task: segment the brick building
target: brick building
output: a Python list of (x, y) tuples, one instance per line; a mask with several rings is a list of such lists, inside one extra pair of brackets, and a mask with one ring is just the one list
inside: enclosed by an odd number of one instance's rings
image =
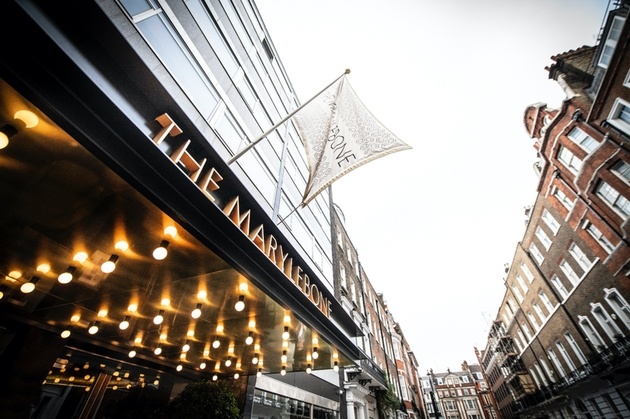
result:
[(581, 47), (552, 57), (553, 64), (547, 68), (550, 77), (557, 81), (567, 95), (558, 109), (552, 109), (543, 103), (532, 104), (524, 112), (524, 124), (539, 157), (534, 167), (539, 178), (537, 198), (532, 206), (526, 209), (527, 225), (522, 241), (517, 245), (512, 262), (506, 266), (506, 292), (488, 337), (487, 347), (478, 353), (502, 418), (558, 418), (573, 417), (620, 418), (630, 416), (630, 378), (627, 374), (630, 324), (630, 249), (628, 242), (630, 211), (630, 58), (629, 50), (630, 26), (626, 24), (628, 5), (625, 1), (617, 5), (606, 18), (598, 45)]

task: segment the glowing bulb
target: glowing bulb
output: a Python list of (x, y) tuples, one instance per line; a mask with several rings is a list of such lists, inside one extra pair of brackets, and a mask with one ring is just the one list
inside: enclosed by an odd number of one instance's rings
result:
[(96, 321), (89, 327), (88, 332), (90, 334), (95, 334), (98, 332), (100, 323), (99, 321)]
[(245, 282), (243, 282), (239, 284), (239, 291), (243, 293), (247, 292), (248, 288), (248, 284)]
[(168, 253), (167, 248), (169, 244), (169, 242), (165, 240), (162, 240), (160, 244), (153, 252), (153, 257), (157, 260), (161, 260), (165, 259)]
[(71, 321), (76, 323), (77, 322), (78, 322), (81, 318), (80, 314), (75, 314), (71, 317)]
[(244, 295), (240, 295), (238, 300), (236, 304), (235, 305), (235, 310), (240, 312), (241, 311), (243, 310), (245, 306), (244, 299)]
[(0, 131), (0, 149), (2, 149), (6, 148), (9, 143), (9, 137), (4, 132)]
[(157, 325), (161, 324), (163, 322), (164, 318), (163, 319), (164, 310), (159, 310), (158, 315), (155, 316), (153, 320), (153, 323)]
[(216, 374), (214, 375), (213, 375), (212, 379), (213, 381), (217, 381), (218, 377)]
[(178, 364), (178, 366), (176, 368), (177, 371), (182, 371), (183, 367), (181, 364)]
[(61, 337), (65, 339), (68, 338), (71, 334), (71, 327), (69, 327), (67, 328), (60, 333)]
[(288, 326), (285, 326), (284, 329), (284, 331), (282, 335), (282, 339), (284, 340), (288, 340), (290, 336), (289, 331), (289, 330)]
[(254, 355), (251, 362), (255, 365), (258, 364), (259, 361), (258, 354), (254, 354)]
[(216, 349), (217, 347), (218, 349), (220, 345), (220, 341), (217, 339), (215, 339), (212, 344), (212, 347)]
[(220, 325), (217, 325), (216, 330), (217, 333), (223, 333), (224, 329), (224, 326), (222, 324), (218, 324)]
[(51, 268), (49, 264), (45, 263), (41, 263), (43, 264), (38, 265), (36, 269), (39, 272), (44, 273), (44, 274), (49, 272)]
[(256, 375), (258, 376), (256, 377), (261, 377), (262, 375), (262, 370), (259, 368)]
[(161, 301), (161, 305), (166, 307), (170, 306), (170, 299), (167, 297), (163, 297)]
[(309, 374), (311, 374), (312, 371), (311, 364), (308, 364), (306, 369), (306, 373)]
[(88, 256), (86, 252), (80, 251), (81, 252), (77, 252), (73, 257), (73, 261), (75, 261), (79, 263), (79, 264), (83, 264), (88, 258)]
[(129, 324), (130, 316), (125, 316), (123, 320), (119, 325), (119, 328), (122, 330), (126, 330), (129, 326)]
[(15, 270), (10, 272), (9, 272), (8, 276), (4, 277), (8, 280), (12, 282), (15, 282), (15, 280), (20, 278), (22, 276), (22, 272)]
[(334, 363), (333, 370), (336, 372), (340, 371), (339, 370), (338, 362), (336, 360)]
[(205, 362), (201, 362), (200, 367), (200, 369), (205, 369), (207, 365), (206, 364)]
[(281, 375), (284, 376), (286, 375), (286, 368), (287, 367), (283, 366), (281, 371)]
[(27, 294), (32, 292), (35, 288), (35, 284), (38, 282), (39, 278), (35, 276), (33, 276), (30, 280), (30, 281), (25, 283), (21, 285), (20, 289), (23, 293)]
[(128, 242), (124, 240), (120, 240), (115, 243), (114, 248), (123, 252), (125, 252), (127, 249), (128, 251), (129, 246)]
[(14, 114), (14, 118), (20, 120), (24, 123), (26, 128), (32, 128), (38, 125), (39, 119), (33, 112), (26, 110), (19, 110)]
[(239, 373), (235, 373), (234, 375), (234, 379), (238, 379), (240, 377)]
[(200, 317), (201, 315), (201, 310), (202, 304), (198, 303), (196, 306), (196, 308), (192, 311), (191, 316), (192, 318), (196, 319)]
[(225, 362), (225, 366), (228, 367), (230, 367), (232, 363), (231, 359), (228, 358)]
[(253, 340), (252, 332), (249, 332), (249, 334), (245, 341), (245, 342), (247, 345), (251, 345), (252, 344), (254, 339)]
[(116, 263), (119, 257), (117, 255), (113, 254), (108, 258), (110, 259), (101, 264), (101, 271), (104, 273), (110, 273), (114, 271), (116, 267)]
[(190, 349), (190, 345), (188, 341), (186, 341), (182, 348), (183, 353), (184, 352), (188, 352)]
[(160, 355), (162, 352), (162, 348), (159, 346), (155, 348), (154, 353), (156, 355)]
[(76, 268), (73, 266), (69, 266), (65, 272), (61, 273), (58, 277), (58, 281), (62, 284), (66, 284), (72, 281), (73, 279), (73, 273), (75, 272)]
[(317, 350), (316, 346), (313, 350), (312, 357), (313, 359), (317, 359), (319, 355), (317, 351)]
[(286, 363), (287, 361), (287, 356), (286, 351), (283, 351), (283, 355), (282, 353), (281, 359), (282, 363)]
[(108, 312), (108, 310), (106, 309), (101, 309), (97, 314), (98, 317), (101, 318), (105, 318), (107, 316)]

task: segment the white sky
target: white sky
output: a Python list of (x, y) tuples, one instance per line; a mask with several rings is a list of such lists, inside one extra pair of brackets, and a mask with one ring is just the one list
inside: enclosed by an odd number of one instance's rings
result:
[(413, 149), (392, 154), (360, 167), (332, 184), (333, 196), (345, 215), (347, 229), (375, 291), (383, 294), (418, 360), (421, 375), (431, 368), (438, 372), (461, 369), (461, 362), (477, 363), (473, 348), (485, 349), (489, 324), (496, 316), (504, 291), (504, 263), (509, 263), (524, 232), (524, 207), (534, 202), (537, 179), (532, 168), (536, 154), (522, 124), (526, 106), (542, 101), (555, 108), (565, 96), (556, 82), (549, 80), (545, 67), (552, 64), (550, 56), (595, 43), (609, 0), (256, 0), (275, 47), (301, 100), (305, 102), (349, 68), (348, 81), (373, 115)]

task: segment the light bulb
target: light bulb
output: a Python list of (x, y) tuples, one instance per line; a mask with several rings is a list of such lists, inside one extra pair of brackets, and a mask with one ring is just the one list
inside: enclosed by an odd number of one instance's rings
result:
[(190, 345), (188, 341), (186, 341), (182, 348), (183, 353), (184, 352), (188, 352), (190, 349)]
[(65, 339), (69, 337), (71, 334), (71, 326), (61, 332), (61, 337)]
[(153, 323), (157, 325), (161, 324), (163, 322), (164, 318), (163, 319), (164, 310), (159, 310), (158, 315), (155, 316), (153, 320)]
[(254, 339), (253, 340), (252, 332), (249, 332), (249, 334), (245, 341), (245, 342), (247, 345), (251, 345), (252, 344)]
[(201, 362), (200, 367), (200, 369), (205, 369), (207, 365), (206, 364), (205, 362)]
[(176, 368), (177, 371), (182, 371), (183, 367), (181, 364), (178, 364), (178, 366)]
[(96, 321), (89, 327), (88, 332), (90, 334), (95, 334), (98, 332), (100, 323), (99, 321)]
[(312, 357), (313, 359), (317, 359), (319, 355), (317, 351), (317, 347), (316, 346), (313, 350)]
[(202, 305), (203, 304), (199, 303), (195, 306), (197, 307), (191, 312), (191, 317), (195, 319), (199, 318), (201, 315), (201, 309)]
[(119, 325), (119, 328), (122, 330), (126, 330), (129, 326), (129, 324), (130, 316), (125, 316), (123, 320)]
[(240, 377), (239, 373), (235, 373), (234, 375), (234, 379), (238, 379)]
[(32, 128), (38, 125), (39, 119), (33, 112), (26, 110), (19, 110), (14, 114), (14, 118), (20, 120), (24, 123), (26, 128)]
[(334, 363), (333, 370), (336, 372), (340, 371), (339, 370), (338, 362), (336, 360)]
[(289, 331), (288, 325), (284, 327), (284, 332), (282, 334), (282, 339), (284, 340), (288, 340), (290, 336)]
[(35, 288), (35, 284), (39, 281), (39, 277), (33, 276), (30, 280), (30, 281), (25, 283), (21, 285), (20, 289), (23, 293), (27, 294), (32, 292)]
[(77, 268), (73, 266), (69, 266), (65, 272), (61, 273), (58, 277), (58, 281), (62, 284), (66, 284), (72, 281), (73, 279), (73, 275)]
[(168, 253), (167, 248), (169, 244), (169, 242), (165, 240), (162, 240), (160, 244), (153, 252), (153, 257), (157, 260), (161, 260), (165, 259)]
[(258, 376), (256, 377), (261, 377), (262, 375), (262, 370), (263, 369), (259, 368), (256, 375)]
[(9, 137), (4, 132), (0, 131), (0, 149), (2, 149), (6, 148), (9, 143)]
[(114, 271), (115, 270), (117, 261), (119, 257), (117, 255), (113, 254), (108, 258), (110, 259), (101, 264), (101, 271), (104, 273), (110, 273)]
[(218, 377), (216, 374), (214, 375), (213, 375), (212, 379), (213, 381), (217, 381)]
[(288, 362), (287, 361), (287, 356), (286, 351), (283, 351), (283, 353), (281, 357), (281, 361), (284, 363)]
[(162, 352), (162, 348), (159, 346), (155, 348), (154, 353), (156, 355), (160, 355)]
[(286, 368), (287, 367), (283, 366), (281, 371), (281, 375), (284, 376), (286, 375)]
[(240, 312), (241, 311), (243, 310), (245, 306), (244, 299), (244, 295), (240, 295), (238, 300), (236, 304), (235, 305), (235, 310)]
[(216, 349), (217, 348), (220, 346), (220, 341), (217, 339), (215, 339), (212, 344), (212, 347)]
[(225, 362), (225, 366), (228, 367), (230, 367), (232, 363), (231, 359), (228, 358)]
[(79, 263), (79, 264), (83, 264), (88, 258), (88, 254), (82, 251), (78, 251), (73, 257), (73, 261), (75, 261)]
[(258, 364), (259, 361), (258, 354), (254, 354), (254, 355), (251, 362), (255, 365)]
[(306, 369), (306, 373), (309, 374), (311, 374), (312, 371), (311, 364), (308, 364)]

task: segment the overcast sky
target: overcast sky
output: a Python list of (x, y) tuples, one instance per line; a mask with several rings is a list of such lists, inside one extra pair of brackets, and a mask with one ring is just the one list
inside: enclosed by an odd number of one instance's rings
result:
[(536, 154), (522, 124), (525, 107), (541, 101), (556, 109), (565, 96), (556, 82), (549, 80), (545, 67), (552, 63), (551, 56), (585, 45), (594, 45), (610, 0), (257, 0), (257, 5), (300, 100), (305, 102), (349, 68), (348, 80), (369, 110), (390, 130), (414, 149), (395, 153), (361, 166), (332, 184), (334, 200), (346, 216), (346, 227), (375, 291), (382, 293), (418, 360), (422, 375), (431, 367), (436, 372), (461, 369), (461, 362), (477, 363), (473, 347), (484, 349), (490, 322), (495, 319), (504, 293), (504, 264), (511, 262), (517, 244), (522, 238), (525, 227), (524, 207), (534, 202), (537, 179), (533, 170)]

